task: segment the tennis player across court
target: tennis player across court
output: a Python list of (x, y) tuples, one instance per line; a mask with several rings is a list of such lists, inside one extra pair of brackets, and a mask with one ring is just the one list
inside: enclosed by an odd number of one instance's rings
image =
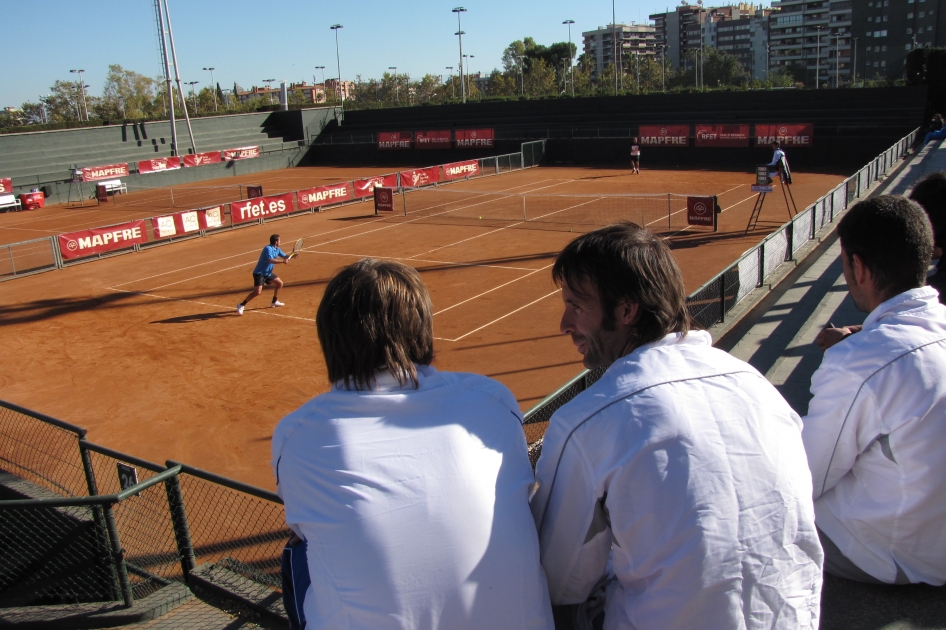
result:
[(287, 254), (279, 248), (281, 240), (277, 233), (270, 236), (270, 244), (263, 248), (258, 262), (253, 271), (254, 288), (242, 302), (237, 305), (237, 314), (242, 315), (248, 302), (261, 294), (264, 286), (274, 285), (274, 293), (270, 307), (280, 307), (286, 305), (278, 300), (278, 293), (284, 282), (272, 272), (276, 263), (288, 264), (291, 259), (300, 253), (303, 243), (303, 239), (297, 239), (292, 254)]

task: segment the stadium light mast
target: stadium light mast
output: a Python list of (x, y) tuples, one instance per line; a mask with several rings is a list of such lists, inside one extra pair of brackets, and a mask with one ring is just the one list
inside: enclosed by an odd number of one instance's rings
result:
[(211, 75), (211, 88), (213, 92), (214, 100), (214, 108), (215, 114), (218, 110), (217, 95), (216, 85), (213, 72), (214, 72), (215, 68), (211, 67), (204, 67), (203, 70), (210, 71)]
[(700, 54), (699, 77), (698, 87), (702, 90), (705, 88), (704, 77), (704, 25), (703, 14), (704, 10), (703, 5), (703, 0), (697, 0), (697, 4), (699, 5), (699, 21), (700, 45), (699, 56)]
[(169, 116), (171, 136), (171, 156), (178, 156), (178, 142), (176, 128), (174, 96), (173, 91), (173, 85), (170, 70), (170, 64), (167, 47), (167, 41), (165, 33), (165, 22), (163, 10), (163, 6), (161, 0), (155, 2), (157, 9), (157, 20), (159, 29), (161, 54), (163, 62), (167, 93), (168, 103), (167, 102)]
[(572, 41), (571, 40), (571, 25), (576, 22), (573, 20), (569, 19), (562, 22), (567, 25), (568, 29), (569, 57), (569, 70), (571, 85), (571, 96), (574, 97), (575, 96), (574, 89), (574, 82), (573, 65), (571, 55), (572, 55), (571, 50)]
[(344, 27), (340, 24), (335, 24), (330, 27), (331, 30), (335, 31), (337, 64), (338, 76), (338, 92), (340, 96), (342, 107), (344, 107), (344, 92), (342, 89), (342, 76), (340, 70), (340, 58), (338, 38), (338, 30)]
[(459, 68), (461, 89), (461, 94), (462, 102), (466, 104), (466, 93), (465, 84), (463, 78), (463, 66), (462, 37), (463, 33), (461, 25), (461, 13), (468, 11), (463, 7), (456, 7), (451, 11), (457, 14), (458, 22), (458, 31), (455, 33), (458, 37), (459, 44), (460, 64)]
[(78, 73), (79, 77), (79, 84), (82, 96), (83, 102), (83, 109), (86, 122), (89, 120), (86, 97), (85, 92), (85, 88), (83, 80), (82, 75), (85, 71), (82, 69), (72, 69), (69, 73)]

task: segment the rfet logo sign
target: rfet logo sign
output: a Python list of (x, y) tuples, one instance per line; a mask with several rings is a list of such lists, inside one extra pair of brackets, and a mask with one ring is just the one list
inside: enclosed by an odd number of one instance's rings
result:
[(415, 147), (419, 149), (433, 149), (444, 148), (449, 149), (451, 146), (452, 139), (450, 130), (436, 130), (434, 131), (419, 131), (415, 132)]
[(494, 145), (494, 129), (474, 129), (472, 130), (457, 130), (455, 133), (455, 148), (492, 148)]
[(641, 146), (661, 146), (683, 148), (688, 147), (689, 143), (689, 125), (641, 125), (639, 132), (639, 138)]
[(695, 128), (695, 147), (748, 147), (750, 143), (750, 126), (746, 124), (725, 124), (721, 125), (697, 124)]
[(382, 175), (364, 179), (356, 180), (353, 183), (355, 198), (362, 198), (372, 196), (376, 187), (380, 186), (392, 188), (397, 186), (397, 173)]
[(129, 175), (128, 163), (90, 167), (81, 168), (83, 181), (94, 181), (119, 177)]
[(9, 194), (13, 192), (12, 179), (10, 178), (0, 178), (0, 194)]
[(394, 212), (394, 192), (393, 188), (381, 187), (379, 186), (374, 188), (374, 197), (376, 214), (380, 212)]
[(137, 220), (122, 224), (100, 228), (95, 228), (59, 235), (58, 240), (63, 258), (70, 259), (111, 251), (128, 248), (134, 245), (148, 242), (144, 220)]
[(786, 146), (797, 147), (813, 147), (813, 123), (792, 123), (790, 124), (755, 124), (755, 147), (769, 146), (772, 142), (777, 141)]
[(307, 189), (298, 191), (298, 203), (300, 209), (307, 209), (344, 202), (351, 198), (349, 191), (349, 183), (342, 183)]
[(234, 224), (252, 221), (262, 218), (270, 218), (277, 215), (285, 215), (293, 210), (293, 193), (289, 192), (281, 195), (261, 197), (239, 202), (230, 202), (231, 220)]
[(256, 146), (250, 147), (243, 147), (231, 149), (226, 149), (221, 152), (223, 159), (230, 161), (242, 159), (255, 158), (260, 156), (260, 147)]
[(716, 198), (711, 196), (707, 197), (699, 197), (687, 196), (687, 217), (688, 225), (699, 226), (707, 226), (716, 228)]
[(411, 149), (412, 136), (411, 132), (379, 132), (378, 137), (378, 149)]
[(180, 157), (171, 157), (167, 158), (159, 158), (137, 162), (137, 169), (139, 173), (152, 173), (180, 169), (182, 165), (182, 161)]
[(460, 162), (443, 165), (444, 179), (448, 180), (452, 180), (480, 175), (479, 160), (470, 160), (468, 161)]
[(191, 167), (222, 162), (222, 155), (220, 151), (213, 151), (211, 152), (207, 152), (183, 156), (183, 165), (186, 167)]
[(434, 166), (421, 169), (417, 169), (400, 172), (400, 181), (402, 187), (418, 187), (440, 182), (440, 166)]

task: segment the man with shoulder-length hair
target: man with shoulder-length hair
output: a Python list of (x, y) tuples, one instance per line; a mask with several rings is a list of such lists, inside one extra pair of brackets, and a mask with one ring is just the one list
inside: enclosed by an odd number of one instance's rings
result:
[[(273, 435), (272, 461), (289, 526), (304, 543), (294, 547), (304, 552), (310, 584), (297, 590), (307, 630), (324, 628), (379, 629), (449, 629), (520, 628), (553, 630), (552, 615), (527, 498), (534, 482), (516, 399), (504, 385), (480, 375), (440, 372), (433, 367), (432, 304), (428, 293), (416, 271), (400, 263), (365, 259), (340, 270), (329, 282), (315, 318), (332, 388), (281, 420)], [(288, 601), (287, 610), (299, 610)]]
[(812, 398), (804, 423), (803, 437), (812, 474), (817, 524), (825, 552), (825, 572), (861, 582), (899, 584), (922, 582), (937, 585), (946, 583), (946, 352), (946, 311), (933, 287), (924, 286), (934, 242), (930, 222), (919, 205), (901, 196), (880, 196), (854, 205), (838, 223), (843, 271), (851, 297), (859, 310), (869, 313), (861, 329), (826, 349), (820, 368), (812, 375)]
[(558, 616), (595, 619), (604, 597), (604, 629), (818, 628), (822, 554), (814, 524), (810, 478), (801, 439), (801, 421), (777, 392), (754, 368), (712, 347), (708, 332), (691, 330), (682, 276), (666, 243), (646, 229), (627, 222), (588, 233), (569, 243), (556, 259), (552, 273), (565, 301), (560, 331), (570, 336), (588, 368), (608, 368), (600, 379), (552, 415), (536, 470), (538, 488), (532, 503), (552, 605), (579, 605), (555, 610)]

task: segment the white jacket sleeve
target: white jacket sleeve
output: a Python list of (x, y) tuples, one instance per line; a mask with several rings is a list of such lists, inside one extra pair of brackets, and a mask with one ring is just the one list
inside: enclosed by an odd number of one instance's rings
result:
[(554, 484), (546, 502), (533, 502), (532, 507), (539, 531), (542, 564), (546, 572), (552, 605), (576, 604), (584, 602), (606, 574), (606, 567), (611, 547), (611, 530), (605, 502), (594, 484), (591, 469), (577, 444), (571, 442), (564, 450), (556, 469), (551, 470), (548, 478), (538, 478), (539, 484)]

